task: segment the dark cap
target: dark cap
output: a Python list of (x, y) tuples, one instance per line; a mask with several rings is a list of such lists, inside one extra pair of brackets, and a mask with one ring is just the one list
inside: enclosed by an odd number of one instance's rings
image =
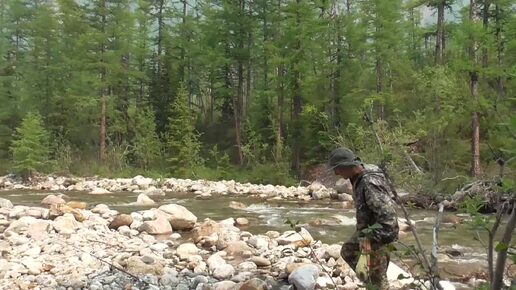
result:
[(361, 165), (361, 161), (359, 157), (354, 154), (351, 150), (347, 148), (342, 147), (334, 150), (331, 154), (329, 158), (328, 165), (328, 170), (332, 170), (338, 167), (349, 167)]

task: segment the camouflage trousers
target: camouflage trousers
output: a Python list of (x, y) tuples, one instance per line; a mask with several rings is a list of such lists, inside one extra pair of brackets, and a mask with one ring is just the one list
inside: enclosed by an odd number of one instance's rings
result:
[[(372, 286), (376, 289), (381, 290), (389, 289), (389, 285), (386, 273), (390, 260), (389, 253), (384, 245), (372, 245), (372, 251), (370, 255), (370, 259), (369, 280), (363, 282)], [(360, 248), (360, 243), (356, 232), (342, 247), (340, 253), (343, 258), (353, 270), (355, 270), (361, 253)]]

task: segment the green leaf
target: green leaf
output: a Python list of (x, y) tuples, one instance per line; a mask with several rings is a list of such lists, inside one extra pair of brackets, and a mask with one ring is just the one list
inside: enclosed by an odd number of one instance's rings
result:
[(506, 251), (508, 249), (508, 245), (504, 243), (500, 242), (496, 245), (495, 250), (497, 252)]

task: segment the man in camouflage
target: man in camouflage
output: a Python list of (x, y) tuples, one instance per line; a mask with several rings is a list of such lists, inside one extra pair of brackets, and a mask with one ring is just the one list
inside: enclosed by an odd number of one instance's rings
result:
[(355, 234), (342, 246), (341, 255), (346, 262), (355, 270), (361, 253), (368, 251), (370, 255), (370, 259), (368, 268), (369, 280), (364, 282), (371, 284), (378, 289), (389, 289), (386, 273), (390, 260), (387, 245), (397, 240), (399, 228), (395, 205), (391, 197), (391, 192), (387, 184), (385, 176), (377, 166), (362, 164), (359, 158), (350, 150), (346, 148), (339, 148), (333, 151), (329, 159), (329, 167), (335, 174), (351, 181), (353, 189), (353, 197), (356, 209), (356, 216), (357, 222)]

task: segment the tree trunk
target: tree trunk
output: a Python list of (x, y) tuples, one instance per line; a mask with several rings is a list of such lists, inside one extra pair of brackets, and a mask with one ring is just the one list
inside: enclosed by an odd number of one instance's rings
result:
[(444, 24), (445, 0), (439, 0), (437, 7), (437, 24), (436, 39), (436, 43), (435, 60), (436, 64), (441, 65), (443, 64), (444, 40), (445, 40), (444, 29)]
[(158, 29), (157, 50), (157, 66), (158, 76), (162, 77), (161, 76), (161, 72), (162, 68), (161, 57), (163, 49), (163, 44), (164, 22), (164, 17), (163, 13), (164, 7), (164, 0), (159, 0), (158, 3), (158, 13), (157, 17), (158, 23)]
[[(293, 87), (294, 91), (293, 100), (293, 112), (292, 116), (294, 127), (292, 139), (293, 141), (292, 148), (293, 146), (292, 155), (292, 170), (295, 172), (299, 172), (300, 168), (300, 153), (301, 155), (300, 136), (301, 130), (300, 117), (302, 109), (301, 82), (300, 61), (301, 63), (301, 42), (298, 34), (294, 47), (294, 52), (297, 56), (295, 58), (293, 65), (293, 76), (294, 80)], [(296, 0), (296, 24), (299, 28), (301, 24), (300, 13), (300, 0)]]
[[(236, 144), (238, 149), (239, 165), (243, 166), (244, 162), (244, 158), (242, 150), (241, 122), (243, 107), (244, 83), (244, 69), (242, 57), (238, 55), (237, 60), (238, 64), (237, 72), (238, 76), (237, 93), (236, 98), (234, 104), (234, 112), (235, 130)], [(240, 31), (238, 39), (238, 47), (241, 52), (244, 46), (244, 34), (243, 27), (239, 27)], [(245, 0), (239, 0), (239, 17), (244, 17)]]
[[(102, 66), (100, 70), (101, 85), (100, 92), (101, 111), (100, 114), (99, 151), (99, 160), (101, 164), (105, 164), (106, 150), (106, 136), (107, 132), (106, 123), (106, 77), (105, 58), (106, 46), (104, 42), (102, 42), (100, 48), (100, 58)], [(106, 4), (104, 0), (100, 2), (102, 8), (101, 23), (101, 31), (104, 35), (105, 32), (106, 18)]]
[[(382, 74), (382, 64), (380, 59), (378, 55), (376, 58), (375, 64), (376, 80), (376, 90), (377, 94), (379, 94), (383, 91)], [(378, 115), (380, 119), (384, 119), (384, 107), (382, 103), (380, 102), (381, 103), (377, 103), (378, 113)]]
[(495, 7), (496, 27), (496, 41), (497, 59), (497, 63), (499, 74), (497, 77), (497, 100), (502, 99), (504, 95), (504, 84), (502, 75), (501, 70), (502, 72), (503, 43), (502, 36), (502, 29), (501, 18), (500, 14), (501, 14), (500, 8), (497, 3)]
[[(282, 153), (283, 149), (283, 129), (284, 117), (283, 113), (284, 103), (284, 66), (281, 59), (281, 63), (277, 67), (277, 86), (276, 84), (277, 92), (277, 114), (276, 119), (277, 123), (276, 132), (276, 148), (275, 157), (278, 162), (283, 159)], [(274, 26), (275, 28), (275, 41), (278, 41), (280, 38), (280, 22), (276, 21)], [(278, 5), (277, 10), (279, 15), (281, 12), (281, 0), (278, 0), (277, 5)]]
[(263, 18), (263, 72), (263, 88), (265, 92), (268, 92), (268, 51), (267, 47), (268, 43), (268, 21), (267, 12), (268, 14), (267, 7), (267, 1), (269, 0), (265, 0), (263, 6), (262, 12)]
[(181, 82), (185, 85), (188, 91), (189, 99), (189, 106), (191, 106), (191, 96), (190, 91), (188, 88), (188, 84), (186, 84), (185, 73), (186, 60), (185, 59), (186, 51), (185, 46), (188, 40), (186, 39), (187, 35), (185, 31), (186, 30), (186, 26), (187, 4), (187, 0), (181, 0), (182, 4), (183, 4), (182, 15), (182, 24), (181, 37), (182, 35), (181, 53), (180, 76), (180, 78)]
[[(472, 149), (471, 174), (473, 177), (477, 177), (481, 174), (480, 157), (480, 120), (478, 112), (472, 112), (472, 126), (471, 149)], [(470, 89), (473, 100), (477, 104), (479, 100), (479, 94), (478, 71), (474, 68), (470, 73)], [(470, 6), (469, 17), (471, 23), (477, 23), (479, 14), (478, 7), (474, 0), (470, 0)], [(472, 63), (474, 67), (478, 64), (478, 57), (477, 53), (478, 47), (478, 41), (474, 39), (470, 48), (470, 55)]]

